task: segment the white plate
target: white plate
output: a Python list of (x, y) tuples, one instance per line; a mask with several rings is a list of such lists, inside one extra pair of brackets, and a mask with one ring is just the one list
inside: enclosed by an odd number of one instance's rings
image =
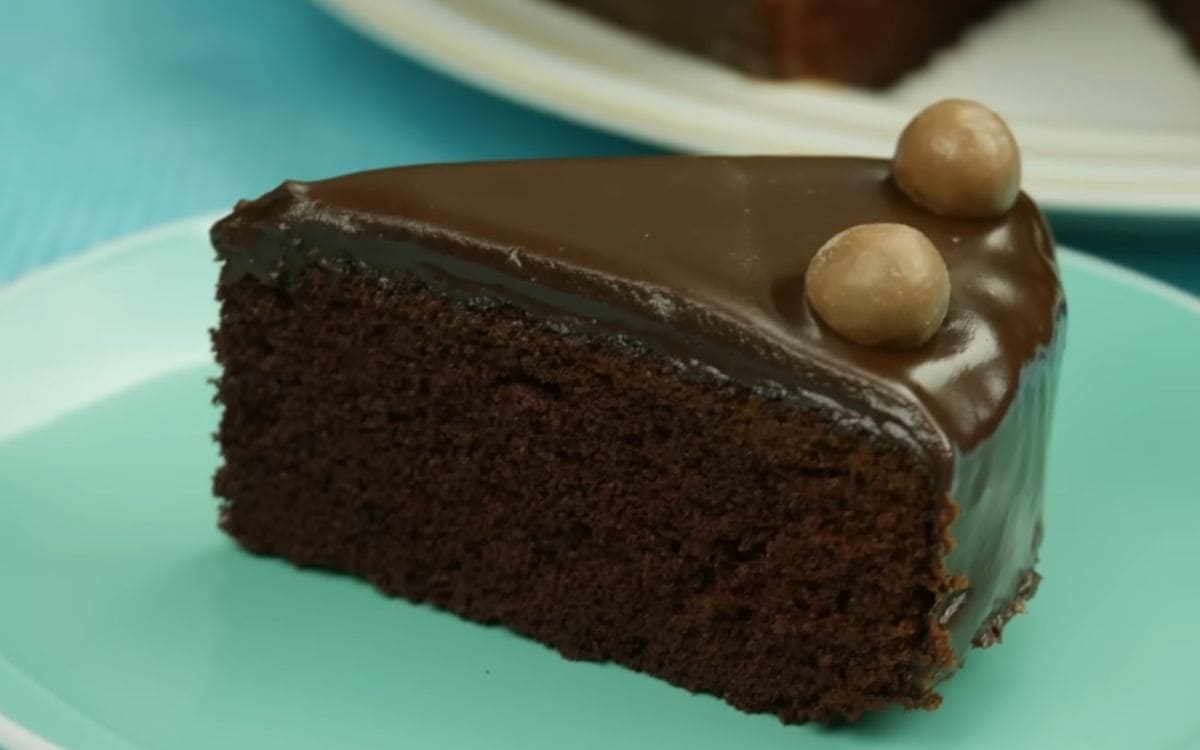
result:
[(1026, 188), (1046, 206), (1072, 210), (1200, 217), (1200, 65), (1189, 56), (1180, 36), (1170, 31), (1143, 0), (1028, 0), (1002, 12), (893, 89), (879, 93), (815, 82), (781, 83), (758, 81), (637, 37), (543, 0), (316, 0), (366, 34), (475, 84), (563, 115), (668, 146), (699, 152), (889, 155), (900, 128), (917, 108), (944, 95), (968, 96), (983, 100), (1008, 115), (1024, 149)]

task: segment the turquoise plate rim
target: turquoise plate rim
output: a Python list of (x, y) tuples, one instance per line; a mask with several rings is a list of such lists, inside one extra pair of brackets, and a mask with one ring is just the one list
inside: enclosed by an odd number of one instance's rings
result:
[[(0, 288), (0, 317), (18, 307), (21, 303), (110, 262), (115, 262), (136, 252), (176, 239), (198, 239), (221, 214), (207, 213), (202, 215), (179, 220), (102, 243), (64, 261), (39, 269)], [(1181, 309), (1200, 320), (1200, 299), (1160, 281), (1100, 259), (1066, 248), (1059, 248), (1059, 260), (1066, 267), (1102, 277), (1119, 285), (1131, 288)], [(0, 443), (29, 431), (85, 406), (108, 399), (125, 388), (147, 382), (156, 376), (188, 366), (205, 364), (208, 360), (208, 351), (174, 355), (177, 359), (163, 364), (159, 372), (134, 373), (135, 378), (107, 384), (84, 401), (42, 414), (40, 419), (27, 418), (15, 428), (0, 423)], [(0, 748), (7, 750), (60, 750), (60, 746), (26, 728), (0, 710)], [(0, 653), (0, 665), (24, 677), (29, 683), (29, 690), (45, 692), (60, 708), (62, 722), (85, 722), (92, 725), (92, 730), (107, 735), (115, 746), (137, 748), (82, 713), (33, 679), (22, 674)], [(0, 372), (0, 389), (5, 385), (4, 375)]]

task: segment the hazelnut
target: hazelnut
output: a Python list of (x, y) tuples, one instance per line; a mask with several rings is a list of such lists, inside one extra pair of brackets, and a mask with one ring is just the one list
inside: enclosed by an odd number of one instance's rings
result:
[(1019, 147), (1009, 128), (1000, 116), (978, 102), (961, 99), (946, 99), (929, 106), (916, 115), (900, 135), (893, 162), (893, 175), (898, 186), (915, 202), (936, 213), (955, 217), (976, 218), (1000, 217), (1012, 207), (1019, 193), (1021, 174)]
[(843, 337), (862, 345), (915, 348), (929, 340), (942, 324), (948, 307), (950, 284), (947, 268), (939, 252), (922, 232), (905, 224), (878, 223), (854, 226), (834, 236), (818, 250), (805, 273), (805, 288), (810, 304), (822, 321)]

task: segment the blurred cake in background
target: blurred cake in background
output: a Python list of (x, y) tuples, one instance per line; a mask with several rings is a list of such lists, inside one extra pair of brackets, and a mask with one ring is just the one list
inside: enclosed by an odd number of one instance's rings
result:
[[(885, 87), (926, 62), (936, 51), (954, 42), (963, 31), (1000, 7), (1013, 4), (1013, 0), (556, 0), (670, 45), (719, 61), (750, 74), (768, 78), (814, 77), (873, 87)], [(1184, 31), (1195, 49), (1200, 50), (1200, 0), (1153, 0), (1167, 20)]]
[(1200, 0), (1153, 0), (1164, 16), (1170, 23), (1182, 31), (1194, 52), (1200, 55)]

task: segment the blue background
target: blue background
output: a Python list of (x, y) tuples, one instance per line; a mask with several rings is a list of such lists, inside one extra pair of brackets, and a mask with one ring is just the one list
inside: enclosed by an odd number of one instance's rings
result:
[[(370, 167), (428, 161), (543, 156), (645, 153), (653, 148), (581, 127), (487, 95), (424, 68), (357, 36), (303, 0), (4, 0), (0, 23), (0, 284), (101, 241), (176, 218), (228, 208), (237, 197), (257, 195), (286, 178), (314, 178)], [(1200, 294), (1200, 222), (1167, 222), (1051, 214), (1060, 241), (1137, 268)]]

